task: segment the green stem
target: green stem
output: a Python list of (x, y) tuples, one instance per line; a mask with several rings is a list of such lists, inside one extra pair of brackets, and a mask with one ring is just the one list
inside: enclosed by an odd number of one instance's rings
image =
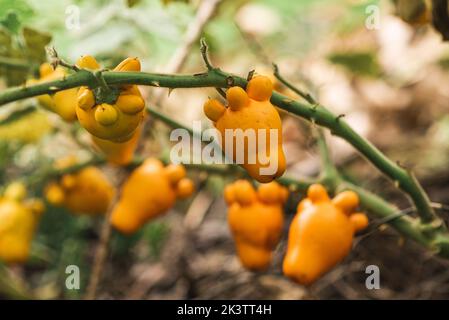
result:
[(325, 184), (334, 189), (336, 188), (341, 179), (341, 177), (336, 168), (333, 162), (331, 157), (330, 150), (327, 144), (325, 134), (321, 128), (316, 128), (317, 138), (317, 143), (322, 165), (321, 179), (325, 182)]
[(317, 103), (315, 99), (308, 93), (301, 90), (295, 86), (293, 85), (283, 77), (280, 73), (278, 65), (273, 63), (274, 75), (281, 83), (294, 92), (300, 96), (310, 104), (312, 105), (316, 105)]
[(396, 183), (398, 187), (410, 196), (423, 222), (429, 222), (436, 218), (427, 195), (412, 174), (389, 159), (373, 145), (355, 132), (341, 117), (336, 116), (326, 109), (322, 107), (308, 107), (303, 105), (277, 93), (273, 93), (272, 103), (283, 109), (329, 129), (333, 134), (342, 138), (349, 143), (374, 165), (377, 168)]
[(374, 213), (380, 218), (385, 218), (390, 226), (391, 226), (407, 238), (411, 239), (420, 244), (429, 250), (442, 257), (448, 259), (449, 257), (449, 235), (446, 228), (436, 228), (431, 225), (428, 233), (426, 229), (427, 224), (422, 224), (420, 221), (408, 216), (396, 216), (398, 218), (388, 219), (398, 214), (398, 209), (378, 196), (362, 188), (344, 180), (338, 187), (339, 190), (351, 190), (357, 193), (360, 199), (361, 205), (370, 212)]
[[(398, 187), (410, 196), (423, 222), (429, 222), (436, 218), (427, 195), (412, 174), (389, 159), (373, 145), (358, 134), (347, 124), (341, 116), (336, 116), (322, 106), (317, 105), (310, 107), (273, 91), (271, 102), (278, 107), (319, 125), (328, 128), (331, 132), (347, 141), (377, 168), (396, 183)], [(225, 88), (236, 85), (246, 88), (247, 80), (224, 72), (218, 69), (212, 69), (207, 72), (194, 75), (169, 75), (138, 72), (104, 72), (103, 77), (108, 85), (115, 85), (132, 84), (174, 88), (214, 87)], [(64, 79), (38, 84), (32, 86), (11, 88), (4, 91), (0, 94), (0, 105), (17, 100), (48, 93), (53, 93), (58, 91), (83, 85), (96, 86), (95, 76), (91, 73), (82, 70)]]

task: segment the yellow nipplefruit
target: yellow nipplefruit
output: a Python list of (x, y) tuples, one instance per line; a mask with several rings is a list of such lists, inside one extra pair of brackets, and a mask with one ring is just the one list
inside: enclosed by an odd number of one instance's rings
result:
[(7, 263), (24, 263), (28, 258), (32, 240), (40, 215), (44, 209), (42, 202), (36, 199), (30, 199), (24, 200), (26, 193), (24, 186), (17, 183), (13, 183), (6, 190), (0, 200), (0, 261)]
[(16, 181), (7, 186), (7, 187), (4, 192), (4, 197), (7, 198), (14, 200), (19, 201), (23, 200), (26, 196), (27, 195), (27, 191), (25, 186), (23, 183)]
[(244, 267), (250, 270), (259, 271), (265, 270), (269, 265), (271, 261), (272, 252), (278, 243), (281, 235), (284, 221), (283, 212), (283, 205), (287, 199), (288, 195), (288, 190), (275, 182), (271, 182), (260, 186), (257, 193), (248, 181), (243, 180), (239, 180), (225, 188), (225, 199), (229, 207), (228, 212), (228, 222), (235, 241), (238, 255), (241, 262)]
[(185, 198), (191, 195), (194, 191), (194, 186), (192, 181), (185, 177), (186, 173), (184, 167), (180, 165), (169, 165), (166, 167), (157, 159), (149, 158), (132, 173), (123, 186), (121, 196), (117, 204), (113, 210), (111, 218), (111, 224), (122, 233), (129, 234), (133, 233), (139, 229), (147, 222), (163, 214), (173, 207), (177, 198)]
[[(81, 87), (78, 92), (77, 101), (76, 113), (81, 125), (91, 134), (97, 138), (117, 142), (123, 142), (131, 139), (135, 131), (141, 122), (144, 116), (144, 109), (145, 103), (139, 90), (136, 85), (124, 85), (119, 88), (120, 91), (117, 100), (112, 104), (106, 103), (102, 101), (98, 102), (92, 90), (87, 87)], [(127, 58), (118, 65), (114, 70), (122, 72), (129, 71), (140, 71), (140, 61), (136, 58)], [(90, 56), (84, 56), (77, 61), (78, 67), (94, 70), (101, 68), (94, 58)]]
[(45, 190), (45, 196), (48, 202), (56, 206), (61, 206), (76, 214), (99, 215), (106, 212), (110, 205), (114, 195), (114, 188), (100, 169), (91, 166), (83, 169), (75, 173), (63, 175), (58, 182), (52, 182), (48, 184)]
[(298, 206), (297, 213), (291, 224), (289, 234), (287, 252), (283, 264), (284, 274), (301, 284), (310, 285), (340, 262), (351, 250), (354, 233), (367, 227), (369, 221), (364, 213), (354, 213), (359, 201), (357, 194), (351, 191), (345, 191), (330, 199), (326, 191), (322, 185), (316, 184), (309, 187), (308, 192), (308, 197), (301, 201)]
[(221, 135), (222, 148), (228, 157), (232, 150), (232, 159), (246, 169), (251, 177), (263, 183), (269, 182), (283, 174), (286, 168), (286, 162), (282, 146), (282, 123), (278, 111), (270, 102), (273, 86), (271, 80), (264, 76), (257, 76), (248, 82), (246, 91), (239, 87), (230, 87), (226, 94), (229, 108), (225, 108), (220, 102), (214, 99), (208, 100), (204, 106), (204, 111), (207, 117), (214, 122), (215, 126)]
[(118, 165), (127, 165), (133, 160), (134, 152), (137, 146), (142, 130), (139, 126), (135, 131), (130, 139), (126, 141), (122, 142), (117, 142), (101, 139), (91, 135), (92, 140), (96, 147), (104, 153), (106, 157), (108, 162)]
[[(57, 114), (66, 121), (74, 121), (76, 118), (76, 113), (77, 97), (78, 87), (65, 90), (59, 91), (51, 95), (42, 95), (37, 97), (40, 104), (47, 109)], [(66, 72), (64, 68), (59, 66), (54, 70), (49, 63), (45, 63), (40, 66), (40, 79), (36, 80), (36, 79), (30, 80), (26, 83), (32, 84), (39, 83), (62, 79), (66, 76)]]

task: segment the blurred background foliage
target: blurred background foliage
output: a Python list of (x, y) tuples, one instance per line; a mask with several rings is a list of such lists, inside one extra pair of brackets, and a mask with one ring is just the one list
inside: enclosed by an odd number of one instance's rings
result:
[[(348, 122), (358, 131), (384, 150), (394, 159), (414, 162), (436, 201), (447, 201), (446, 197), (449, 156), (449, 103), (444, 84), (448, 79), (449, 52), (439, 33), (426, 24), (418, 26), (406, 23), (395, 15), (397, 9), (391, 1), (335, 0), (236, 0), (223, 2), (217, 13), (204, 29), (213, 62), (225, 70), (243, 75), (254, 69), (260, 73), (271, 73), (271, 62), (277, 62), (285, 76), (299, 86), (310, 91), (325, 105), (338, 114), (345, 114)], [(397, 248), (399, 240), (394, 233), (378, 244), (377, 252), (369, 240), (367, 246), (375, 257), (367, 256), (361, 244), (352, 256), (357, 261), (344, 264), (309, 292), (276, 277), (275, 265), (271, 276), (252, 278), (236, 263), (225, 220), (225, 208), (220, 196), (225, 183), (231, 179), (210, 175), (199, 192), (215, 200), (203, 209), (209, 213), (204, 226), (193, 240), (178, 230), (191, 203), (182, 203), (166, 217), (149, 224), (135, 235), (126, 237), (114, 232), (111, 240), (109, 260), (100, 297), (130, 297), (139, 298), (220, 297), (299, 298), (303, 297), (362, 298), (420, 297), (421, 292), (400, 287), (391, 276), (381, 293), (367, 292), (356, 264), (401, 262), (388, 252), (382, 255), (379, 245)], [(54, 46), (61, 57), (73, 63), (82, 54), (94, 55), (107, 68), (129, 56), (140, 57), (144, 72), (162, 71), (182, 41), (201, 1), (151, 0), (60, 0), (0, 0), (0, 90), (36, 76), (37, 67), (46, 60), (45, 46)], [(73, 215), (61, 209), (48, 206), (33, 244), (33, 257), (25, 267), (0, 268), (0, 296), (11, 297), (33, 296), (40, 298), (79, 298), (83, 296), (90, 270), (94, 247), (98, 241), (101, 219)], [(53, 160), (74, 152), (83, 159), (92, 151), (85, 148), (86, 133), (77, 126), (64, 123), (57, 117), (41, 109), (33, 98), (12, 103), (0, 109), (0, 184), (4, 185), (13, 180), (23, 179), (53, 165)], [(308, 129), (295, 119), (283, 115), (286, 152), (291, 175), (304, 176), (316, 174), (319, 169)], [(355, 152), (344, 142), (330, 137), (334, 157), (345, 173), (401, 205), (405, 202), (384, 179), (356, 157)], [(175, 90), (161, 105), (165, 113), (188, 125), (190, 120), (203, 119), (202, 102), (215, 92), (207, 89)], [(153, 122), (142, 153), (146, 155), (166, 151), (169, 146), (166, 128)], [(81, 290), (67, 290), (64, 285), (66, 265), (77, 264), (81, 269)], [(198, 72), (204, 70), (199, 53), (199, 46), (195, 43), (181, 72)], [(370, 4), (379, 8), (380, 27), (370, 31), (365, 24)], [(228, 293), (226, 288), (236, 283), (251, 289), (241, 296)], [(435, 262), (434, 268), (428, 267), (418, 280), (433, 284), (424, 274), (432, 274), (442, 266)], [(157, 90), (145, 87), (148, 104)], [(29, 194), (41, 196), (43, 186), (36, 186)], [(424, 255), (412, 246), (410, 256), (420, 254), (424, 260)], [(112, 180), (115, 170), (104, 168)], [(437, 291), (432, 291), (432, 297), (446, 297)], [(279, 90), (288, 95), (293, 93), (279, 85)], [(401, 265), (400, 272), (416, 272)], [(186, 264), (186, 253), (195, 250)], [(196, 264), (208, 265), (205, 272)], [(439, 285), (449, 288), (448, 279)], [(188, 242), (195, 248), (185, 249)], [(218, 281), (224, 288), (215, 287)], [(206, 258), (216, 262), (205, 263)]]

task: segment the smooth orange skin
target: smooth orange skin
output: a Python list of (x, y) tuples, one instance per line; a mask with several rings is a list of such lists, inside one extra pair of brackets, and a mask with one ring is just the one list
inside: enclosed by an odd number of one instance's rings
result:
[[(166, 212), (173, 207), (177, 198), (179, 185), (181, 183), (181, 192), (183, 197), (190, 195), (194, 191), (190, 184), (194, 185), (190, 181), (188, 189), (186, 185), (185, 170), (182, 166), (174, 166), (164, 167), (161, 161), (151, 158), (146, 160), (143, 164), (133, 171), (123, 186), (120, 198), (112, 213), (111, 220), (112, 227), (125, 234), (130, 234), (135, 232), (141, 228), (147, 222), (158, 217)], [(178, 175), (178, 171), (183, 171), (185, 175)], [(177, 180), (174, 180), (173, 172), (177, 174)], [(179, 170), (173, 167), (179, 167), (183, 169)]]
[(0, 260), (9, 263), (25, 263), (29, 255), (30, 245), (34, 231), (35, 226), (35, 222), (31, 212), (25, 208), (19, 203), (15, 201), (4, 199), (0, 200), (0, 217), (1, 221), (0, 230)]
[(0, 261), (10, 264), (23, 263), (28, 260), (31, 244), (40, 215), (45, 209), (41, 201), (34, 199), (28, 199), (28, 200), (12, 198), (7, 194), (0, 198)]
[(261, 271), (265, 270), (269, 267), (272, 257), (272, 252), (277, 245), (281, 236), (284, 220), (283, 209), (283, 205), (286, 199), (285, 195), (286, 189), (282, 187), (275, 182), (271, 182), (275, 188), (274, 193), (277, 197), (273, 195), (267, 202), (261, 194), (255, 191), (248, 181), (240, 180), (226, 187), (225, 192), (225, 199), (229, 206), (228, 213), (228, 224), (233, 235), (239, 259), (245, 268), (252, 271)]
[[(245, 154), (243, 164), (240, 165), (246, 169), (251, 177), (262, 183), (267, 183), (282, 175), (286, 168), (286, 161), (282, 146), (282, 123), (277, 109), (271, 104), (270, 99), (272, 91), (272, 84), (269, 78), (263, 76), (259, 76), (252, 79), (248, 84), (246, 92), (239, 87), (233, 87), (228, 90), (227, 95), (229, 107), (225, 108), (216, 100), (210, 100), (205, 103), (204, 108), (205, 113), (208, 118), (213, 121), (215, 126), (221, 135), (221, 139), (222, 149), (225, 150), (226, 141), (225, 130), (228, 129), (234, 130), (239, 129), (245, 130), (250, 129), (254, 130), (256, 134), (256, 140), (257, 146), (259, 145), (258, 130), (262, 128), (266, 130), (265, 148), (268, 159), (268, 165), (262, 163), (257, 156), (255, 163), (250, 163), (249, 153), (255, 151), (250, 151), (247, 139), (245, 139), (244, 146)], [(277, 169), (274, 174), (261, 174), (260, 169), (269, 167), (269, 164), (274, 162), (275, 158), (277, 161)], [(277, 146), (276, 150), (270, 150), (270, 129), (277, 130)], [(236, 142), (238, 140), (234, 135), (233, 140), (233, 160), (236, 161), (236, 153), (237, 149)]]
[(91, 136), (93, 142), (96, 147), (105, 155), (108, 162), (119, 166), (128, 165), (132, 161), (134, 154), (136, 148), (142, 131), (139, 126), (135, 131), (132, 136), (128, 141), (122, 142), (116, 142), (108, 140), (101, 139), (94, 136)]
[[(76, 116), (77, 96), (78, 88), (66, 89), (68, 90), (59, 91), (51, 95), (41, 95), (37, 97), (39, 103), (48, 110), (58, 114), (64, 121), (71, 122), (76, 120)], [(61, 79), (66, 76), (66, 72), (63, 67), (52, 68), (50, 64), (45, 63), (40, 66), (40, 78), (38, 79), (29, 80), (27, 83), (31, 84), (40, 83)]]
[[(101, 124), (95, 117), (96, 110), (101, 107), (101, 103), (97, 103), (93, 100), (90, 88), (85, 87), (81, 87), (78, 92), (76, 114), (81, 125), (90, 133), (97, 138), (117, 142), (123, 142), (131, 139), (134, 132), (141, 123), (144, 117), (144, 109), (145, 103), (137, 86), (135, 85), (129, 85), (125, 86), (121, 86), (120, 94), (115, 103), (111, 105), (115, 109), (116, 119), (113, 123)], [(119, 72), (134, 71), (140, 71), (140, 62), (135, 58), (127, 58), (118, 65), (114, 70)], [(98, 64), (93, 57), (85, 56), (78, 61), (77, 65), (81, 67), (95, 70), (100, 68)]]
[(300, 284), (310, 285), (335, 266), (347, 256), (351, 250), (354, 234), (367, 226), (368, 222), (365, 214), (353, 212), (358, 205), (358, 197), (353, 191), (344, 191), (331, 200), (323, 186), (319, 185), (312, 185), (308, 191), (308, 197), (299, 203), (297, 213), (290, 226), (287, 250), (283, 263), (283, 270), (284, 274)]
[[(106, 212), (110, 205), (114, 195), (114, 188), (100, 169), (91, 166), (83, 169), (73, 174), (64, 175), (58, 183), (52, 182), (46, 189), (46, 196), (49, 201), (55, 205), (60, 205), (66, 208), (72, 213), (77, 214), (96, 215), (100, 215)], [(63, 193), (59, 203), (54, 201), (52, 191), (57, 185)]]

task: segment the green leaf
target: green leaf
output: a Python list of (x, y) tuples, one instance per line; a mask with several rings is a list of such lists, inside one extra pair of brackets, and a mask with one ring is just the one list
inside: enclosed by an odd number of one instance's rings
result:
[(131, 8), (132, 7), (140, 3), (142, 1), (140, 0), (127, 0), (127, 6)]
[(339, 53), (333, 53), (326, 58), (331, 62), (335, 64), (339, 65), (343, 67), (348, 71), (355, 75), (371, 77), (376, 77), (380, 76), (381, 72), (381, 68), (378, 63), (377, 58), (373, 53), (369, 52), (343, 52)]
[(0, 0), (0, 20), (2, 20), (11, 12), (12, 12), (17, 15), (19, 21), (24, 21), (33, 16), (33, 11), (30, 5), (24, 0), (13, 0), (15, 1), (7, 0)]
[(52, 38), (50, 34), (39, 31), (28, 27), (23, 27), (22, 34), (25, 42), (26, 50), (25, 48), (27, 54), (30, 59), (38, 62), (42, 62), (46, 59), (46, 55), (45, 48), (50, 42)]
[(6, 17), (0, 20), (0, 24), (2, 25), (11, 32), (17, 34), (20, 28), (20, 22), (16, 13), (14, 12), (9, 12), (6, 16)]
[(169, 226), (163, 222), (154, 222), (145, 226), (143, 233), (144, 233), (143, 237), (145, 238), (149, 246), (150, 254), (153, 258), (158, 258), (163, 245), (169, 234)]
[(12, 43), (12, 39), (10, 34), (5, 30), (0, 29), (0, 55), (5, 56), (8, 54), (11, 49)]

